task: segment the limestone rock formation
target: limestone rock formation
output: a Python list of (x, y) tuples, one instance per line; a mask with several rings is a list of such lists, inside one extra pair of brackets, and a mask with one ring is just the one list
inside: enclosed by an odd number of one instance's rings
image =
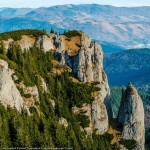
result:
[(59, 36), (56, 40), (56, 45), (55, 58), (57, 58), (62, 64), (66, 64), (71, 67), (73, 72), (78, 79), (82, 82), (91, 82), (98, 81), (99, 83), (97, 86), (101, 88), (101, 91), (93, 95), (95, 99), (90, 107), (91, 111), (91, 116), (89, 116), (89, 120), (91, 121), (90, 125), (92, 131), (92, 127), (91, 124), (94, 124), (94, 128), (97, 129), (97, 134), (101, 134), (105, 133), (108, 129), (108, 116), (111, 117), (113, 116), (113, 113), (111, 105), (110, 91), (107, 78), (103, 70), (103, 54), (101, 46), (96, 42), (91, 40), (89, 36), (83, 33), (81, 33), (80, 42), (80, 46), (78, 52), (73, 55), (71, 53), (71, 56), (69, 51), (73, 51), (73, 49), (71, 50), (65, 49), (65, 40), (63, 36)]
[(91, 108), (92, 114), (91, 113), (92, 117), (92, 120), (94, 124), (95, 128), (96, 130), (97, 128), (97, 134), (104, 134), (108, 129), (108, 115), (106, 107), (104, 103), (104, 97), (102, 97), (101, 92), (96, 92), (96, 94), (94, 96), (95, 100), (92, 103), (92, 110)]
[(40, 48), (42, 48), (44, 52), (51, 51), (49, 50), (53, 50), (55, 49), (54, 40), (56, 35), (54, 34), (51, 34), (47, 35), (42, 35), (38, 37), (35, 39), (36, 38), (32, 36), (22, 35), (22, 36), (21, 40), (15, 41), (13, 39), (9, 39), (6, 41), (2, 41), (4, 42), (4, 46), (6, 50), (6, 52), (9, 48), (9, 44), (13, 42), (14, 42), (19, 45), (20, 45), (20, 46), (23, 52), (24, 48), (25, 49), (27, 50), (35, 44)]
[[(93, 129), (95, 128), (92, 120), (92, 119), (91, 104), (83, 104), (83, 107), (80, 108), (75, 106), (75, 107), (72, 108), (72, 112), (75, 114), (78, 114), (83, 113), (87, 116), (89, 117), (90, 122), (89, 127), (84, 128), (85, 132), (86, 130), (87, 135), (89, 135), (93, 133)], [(83, 130), (83, 129), (81, 126), (80, 128)]]
[(144, 150), (145, 135), (144, 118), (144, 113), (143, 104), (141, 99), (137, 91), (131, 83), (129, 83), (126, 89), (124, 86), (122, 89), (122, 96), (121, 105), (119, 110), (118, 119), (120, 120), (118, 121), (122, 123), (123, 127), (122, 135), (124, 139), (134, 139), (136, 142), (137, 140), (137, 146), (136, 144), (133, 148), (133, 150)]
[(40, 36), (36, 41), (36, 43), (38, 46), (38, 47), (43, 49), (43, 51), (47, 52), (48, 51), (56, 49), (55, 48), (54, 44), (54, 40), (55, 34), (49, 34), (49, 36), (45, 35)]
[(4, 46), (6, 50), (6, 53), (8, 51), (9, 47), (9, 45), (13, 42), (15, 42), (18, 46), (19, 44), (22, 50), (22, 52), (25, 48), (27, 50), (34, 45), (35, 41), (35, 38), (25, 35), (22, 35), (22, 36), (21, 40), (15, 41), (12, 39), (11, 38), (6, 41), (2, 41), (4, 42)]
[[(74, 74), (77, 78), (79, 80), (82, 82), (93, 82), (97, 81), (98, 82), (97, 86), (101, 89), (100, 91), (96, 93), (92, 93), (95, 99), (91, 105), (89, 106), (88, 104), (84, 104), (83, 109), (85, 108), (87, 109), (87, 113), (85, 113), (89, 116), (90, 124), (89, 128), (84, 129), (89, 133), (94, 131), (91, 130), (95, 129), (97, 130), (97, 134), (102, 134), (106, 132), (108, 128), (108, 118), (113, 116), (113, 114), (111, 104), (110, 91), (107, 78), (103, 69), (103, 54), (101, 46), (96, 42), (91, 40), (89, 36), (84, 33), (81, 33), (81, 36), (71, 37), (68, 41), (67, 37), (63, 35), (57, 36), (53, 34), (45, 35), (43, 35), (35, 39), (34, 37), (28, 36), (30, 37), (24, 36), (23, 35), (21, 41), (17, 41), (20, 46), (24, 49), (24, 48), (28, 49), (34, 44), (43, 49), (43, 51), (48, 52), (46, 51), (54, 50), (55, 57), (61, 64), (65, 65), (65, 64), (69, 66)], [(25, 94), (31, 94), (32, 98), (36, 101), (38, 100), (38, 91), (36, 87), (25, 87), (24, 84), (20, 84), (20, 87), (23, 88)], [(43, 80), (42, 82), (43, 90), (47, 92), (47, 88), (46, 85)], [(5, 43), (7, 50), (9, 45), (9, 41), (12, 43), (12, 39)]]
[(19, 46), (20, 44), (20, 46), (22, 50), (22, 52), (25, 48), (27, 50), (34, 45), (35, 41), (35, 38), (25, 35), (23, 35), (21, 39), (22, 40), (20, 40), (16, 42)]
[(43, 89), (43, 92), (47, 92), (48, 90), (47, 86), (43, 78), (41, 76), (41, 85)]
[(22, 88), (25, 94), (30, 94), (32, 99), (35, 101), (33, 102), (39, 101), (39, 94), (38, 89), (36, 85), (32, 87), (30, 86), (26, 87), (23, 83), (22, 81), (20, 84), (20, 88)]
[(68, 127), (68, 123), (66, 119), (62, 117), (60, 118), (59, 119), (59, 124), (63, 125), (64, 127)]
[(12, 40), (14, 39), (9, 39), (6, 41), (2, 41), (4, 42), (4, 46), (7, 53), (8, 47), (9, 49), (9, 44), (14, 41)]
[(50, 101), (54, 110), (55, 110), (55, 105), (56, 105), (54, 100), (50, 99)]
[(0, 68), (2, 68), (8, 70), (9, 70), (8, 65), (9, 64), (5, 61), (1, 59), (0, 60)]
[(18, 90), (15, 85), (13, 80), (12, 79), (11, 74), (12, 76), (12, 72), (8, 67), (8, 63), (5, 61), (0, 59), (0, 101), (3, 105), (7, 107), (8, 105), (12, 107), (15, 107), (20, 113), (22, 106), (23, 108), (23, 103), (24, 103), (22, 98)]

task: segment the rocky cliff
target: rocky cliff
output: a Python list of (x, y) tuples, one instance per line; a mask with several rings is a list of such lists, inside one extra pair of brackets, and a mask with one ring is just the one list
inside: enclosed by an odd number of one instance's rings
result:
[[(92, 134), (95, 129), (98, 134), (104, 134), (108, 130), (109, 124), (109, 118), (113, 118), (113, 113), (111, 105), (110, 91), (108, 83), (107, 77), (103, 69), (103, 54), (101, 46), (96, 42), (91, 40), (89, 36), (81, 32), (79, 35), (68, 37), (64, 35), (57, 35), (53, 34), (45, 35), (35, 38), (30, 37), (26, 36), (22, 36), (22, 38), (20, 41), (16, 41), (17, 44), (20, 44), (22, 49), (28, 49), (34, 44), (41, 48), (45, 52), (54, 51), (55, 58), (60, 62), (62, 66), (66, 65), (70, 67), (70, 71), (75, 78), (78, 79), (78, 82), (84, 82), (89, 84), (96, 83), (95, 87), (96, 86), (100, 88), (100, 90), (96, 92), (91, 93), (95, 100), (90, 104), (84, 103), (81, 108), (73, 107), (72, 110), (75, 114), (78, 114), (84, 112), (88, 117), (90, 121), (90, 125), (84, 129), (88, 134)], [(123, 130), (122, 134), (124, 139), (133, 139), (138, 142), (135, 149), (143, 150), (144, 140), (144, 116), (143, 105), (141, 100), (135, 88), (129, 83), (127, 89), (123, 88), (122, 93), (122, 100), (119, 112), (119, 120), (123, 126)], [(25, 106), (22, 98), (13, 81), (11, 77), (11, 72), (6, 61), (1, 60), (0, 65), (1, 63), (0, 74), (0, 98), (1, 102), (5, 105), (9, 105), (12, 107), (16, 107), (20, 111), (23, 106)], [(38, 90), (36, 86), (32, 87), (27, 87), (19, 83), (25, 94), (30, 94), (33, 101), (38, 101), (39, 97)], [(41, 85), (43, 88), (43, 93), (48, 91), (45, 81), (41, 76)], [(9, 39), (8, 41), (4, 41), (5, 48), (8, 49), (9, 43), (13, 41)], [(30, 103), (28, 106), (31, 107)], [(63, 121), (59, 121), (62, 123)], [(54, 101), (51, 102), (54, 103)]]
[(145, 135), (144, 118), (144, 113), (143, 104), (141, 99), (137, 91), (131, 83), (129, 83), (126, 89), (124, 86), (122, 89), (122, 98), (120, 107), (118, 116), (119, 122), (121, 122), (123, 126), (123, 128), (122, 135), (124, 139), (132, 139), (136, 141), (137, 141), (137, 145), (136, 145), (132, 148), (135, 150), (144, 150)]
[[(56, 44), (55, 58), (57, 58), (62, 64), (66, 64), (72, 68), (73, 73), (77, 78), (79, 81), (84, 82), (94, 82), (96, 81), (100, 83), (97, 86), (101, 89), (99, 92), (93, 93), (93, 95), (95, 99), (93, 102), (85, 111), (89, 112), (91, 113), (88, 113), (89, 118), (91, 121), (91, 132), (94, 132), (92, 131), (93, 125), (96, 130), (98, 134), (102, 134), (106, 132), (108, 129), (108, 118), (113, 116), (113, 114), (111, 106), (110, 89), (109, 89), (107, 77), (103, 69), (103, 54), (101, 46), (96, 42), (91, 40), (89, 36), (83, 33), (82, 33), (80, 37), (78, 37), (80, 41), (79, 46), (77, 51), (75, 47), (74, 47), (67, 49), (66, 44), (65, 45), (66, 40), (64, 36), (60, 36), (55, 40)], [(72, 39), (70, 40), (74, 40), (76, 39)], [(83, 108), (85, 109), (84, 105)], [(78, 41), (77, 38), (76, 41)], [(90, 107), (90, 112), (89, 110)]]
[[(109, 93), (109, 89), (106, 76), (103, 71), (102, 62), (102, 52), (100, 46), (90, 40), (88, 36), (83, 33), (73, 32), (74, 33), (78, 33), (74, 36), (70, 37), (63, 35), (59, 36), (55, 35), (51, 38), (51, 34), (43, 37), (36, 30), (37, 36), (33, 37), (28, 30), (29, 39), (32, 38), (36, 40), (33, 47), (27, 37), (24, 41), (22, 48), (28, 45), (27, 50), (21, 51), (20, 47), (16, 45), (20, 40), (22, 33), (16, 31), (15, 36), (19, 34), (19, 38), (14, 38), (15, 40), (8, 49), (6, 54), (3, 42), (0, 42), (0, 58), (3, 59), (1, 63), (0, 80), (0, 101), (6, 106), (10, 104), (12, 108), (7, 109), (0, 104), (0, 122), (1, 143), (1, 147), (30, 147), (31, 149), (35, 147), (50, 147), (53, 149), (66, 147), (66, 149), (84, 150), (91, 149), (99, 149), (106, 150), (111, 149), (111, 145), (110, 141), (113, 137), (109, 134), (105, 133), (108, 128), (108, 113), (111, 117), (112, 112), (107, 110), (111, 107)], [(51, 51), (51, 43), (54, 47), (51, 52), (55, 51), (56, 60), (53, 57), (53, 53), (47, 51)], [(27, 110), (21, 111), (23, 106), (27, 106)], [(14, 105), (17, 109), (20, 113), (13, 109)], [(98, 134), (105, 134), (103, 135), (95, 135), (95, 131)], [(89, 45), (85, 46), (88, 39)], [(38, 38), (41, 45), (37, 43)], [(61, 47), (65, 47), (64, 48), (61, 53)], [(40, 47), (40, 49), (35, 46), (35, 44)], [(26, 114), (27, 112), (31, 115), (30, 116)], [(47, 50), (43, 50), (46, 46)], [(57, 56), (60, 56), (57, 61)], [(43, 44), (44, 40), (46, 45)], [(64, 72), (70, 72), (68, 73), (62, 73)], [(87, 80), (83, 80), (84, 77)], [(88, 67), (90, 71), (87, 70)]]
[[(53, 50), (55, 55), (55, 59), (59, 60), (62, 65), (68, 65), (72, 70), (72, 72), (77, 79), (82, 82), (97, 82), (99, 83), (95, 86), (98, 86), (101, 90), (95, 93), (92, 93), (94, 98), (95, 99), (91, 105), (86, 105), (89, 106), (84, 108), (87, 113), (90, 120), (90, 127), (85, 130), (89, 133), (89, 134), (93, 132), (93, 129), (97, 129), (97, 134), (101, 134), (105, 133), (108, 129), (108, 119), (109, 117), (113, 117), (113, 113), (111, 105), (110, 90), (108, 84), (107, 76), (106, 75), (103, 69), (103, 52), (101, 46), (96, 42), (91, 40), (89, 36), (84, 33), (80, 32), (80, 34), (69, 38), (67, 36), (63, 35), (58, 36), (54, 34), (44, 35), (40, 36), (35, 39), (34, 37), (22, 36), (22, 39), (18, 41), (15, 42), (20, 45), (22, 49), (28, 49), (34, 44), (35, 44), (40, 48), (42, 48), (45, 52)], [(9, 45), (9, 44), (13, 41), (9, 39), (8, 41), (4, 41), (4, 43), (6, 50), (8, 49)]]
[(16, 41), (15, 41), (11, 38), (7, 40), (3, 40), (5, 49), (6, 49), (6, 52), (9, 48), (9, 44), (13, 42), (17, 44), (17, 45), (21, 45), (20, 46), (23, 51), (24, 49), (29, 50), (29, 48), (33, 46), (34, 44), (38, 46), (36, 47), (43, 48), (41, 49), (45, 52), (52, 50), (56, 49), (55, 48), (54, 41), (54, 37), (57, 35), (53, 34), (48, 34), (50, 35), (42, 35), (38, 37), (36, 37), (36, 38), (32, 36), (22, 35), (21, 39)]
[(11, 74), (12, 76), (13, 72), (12, 70), (8, 68), (8, 63), (5, 61), (1, 59), (0, 60), (0, 102), (5, 106), (15, 107), (20, 113), (21, 109), (22, 107), (23, 109), (23, 103), (24, 103), (22, 98), (13, 80), (12, 79)]

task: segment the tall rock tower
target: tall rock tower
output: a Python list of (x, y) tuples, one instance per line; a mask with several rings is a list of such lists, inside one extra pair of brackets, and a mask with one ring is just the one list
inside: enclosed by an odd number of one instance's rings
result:
[(144, 118), (144, 113), (143, 104), (141, 99), (137, 91), (131, 83), (129, 83), (126, 89), (124, 86), (122, 89), (122, 98), (120, 107), (118, 116), (119, 122), (121, 122), (123, 126), (123, 128), (122, 135), (124, 139), (132, 139), (136, 141), (137, 141), (137, 143), (133, 148), (133, 150), (144, 150), (145, 136)]
[[(73, 47), (69, 49), (66, 48), (66, 37), (62, 36), (57, 37), (55, 45), (56, 45), (55, 57), (60, 59), (61, 64), (66, 64), (70, 66), (71, 67), (73, 72), (80, 82), (92, 82), (97, 81), (100, 83), (97, 85), (101, 90), (95, 93), (92, 94), (95, 99), (91, 105), (90, 107), (91, 111), (91, 116), (89, 116), (92, 124), (91, 127), (97, 129), (97, 134), (101, 134), (105, 133), (108, 129), (108, 118), (113, 116), (113, 113), (111, 105), (110, 90), (108, 84), (107, 76), (106, 75), (103, 69), (103, 52), (101, 47), (97, 42), (93, 41), (91, 41), (90, 37), (84, 33), (81, 33), (80, 40), (79, 47), (75, 54)], [(76, 37), (72, 37), (74, 38), (70, 39), (70, 43), (74, 41), (78, 41)]]

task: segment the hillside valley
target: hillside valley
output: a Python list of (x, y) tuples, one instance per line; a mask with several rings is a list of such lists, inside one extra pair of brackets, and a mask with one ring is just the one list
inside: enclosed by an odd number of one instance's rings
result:
[(120, 52), (115, 53), (107, 54), (104, 55), (104, 68), (108, 76), (109, 84), (112, 85), (117, 86), (121, 86), (126, 85), (127, 82), (131, 81), (136, 87), (139, 91), (150, 93), (150, 75), (149, 77), (150, 71), (150, 66), (149, 62), (150, 58), (150, 49), (131, 49), (133, 50), (128, 50)]

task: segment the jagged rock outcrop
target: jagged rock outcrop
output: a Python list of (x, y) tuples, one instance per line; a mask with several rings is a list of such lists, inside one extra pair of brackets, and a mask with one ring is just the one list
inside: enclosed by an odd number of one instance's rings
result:
[(55, 110), (55, 105), (56, 105), (54, 100), (50, 99), (50, 101), (54, 110)]
[(59, 119), (59, 124), (63, 125), (65, 128), (68, 127), (68, 123), (66, 119), (62, 117), (60, 118)]
[(92, 110), (91, 108), (92, 114), (91, 113), (92, 117), (92, 120), (94, 124), (95, 128), (96, 130), (97, 128), (97, 134), (104, 134), (108, 129), (108, 115), (106, 107), (104, 103), (104, 98), (101, 93), (102, 92), (97, 92), (93, 95), (95, 100), (92, 103)]
[(5, 61), (0, 59), (0, 101), (3, 105), (7, 107), (9, 105), (10, 107), (14, 107), (20, 112), (23, 107), (24, 102), (18, 90), (15, 85), (13, 80), (12, 79), (11, 74), (12, 76), (12, 72), (8, 67), (8, 63)]
[(6, 41), (2, 41), (4, 42), (4, 46), (6, 50), (6, 52), (9, 48), (10, 43), (14, 42), (19, 45), (20, 45), (20, 46), (23, 52), (24, 48), (25, 49), (27, 50), (35, 44), (45, 52), (52, 50), (56, 49), (55, 48), (54, 41), (56, 39), (55, 36), (57, 35), (53, 34), (48, 34), (50, 35), (42, 35), (36, 38), (32, 36), (22, 35), (22, 36), (21, 40), (15, 41), (13, 39), (9, 39)]
[(118, 116), (119, 122), (121, 122), (123, 126), (123, 128), (122, 135), (124, 139), (134, 139), (136, 142), (137, 140), (137, 146), (136, 144), (133, 148), (133, 150), (144, 150), (145, 135), (144, 118), (144, 113), (143, 104), (141, 99), (139, 95), (138, 94), (137, 90), (135, 89), (131, 83), (129, 83), (126, 89), (124, 86), (122, 89), (122, 98), (120, 107)]
[(26, 87), (23, 83), (22, 81), (20, 84), (20, 88), (22, 88), (25, 94), (30, 94), (31, 95), (31, 99), (35, 100), (34, 101), (34, 102), (39, 101), (39, 94), (38, 89), (36, 85), (31, 87), (31, 86)]
[(9, 47), (9, 45), (13, 42), (20, 46), (22, 50), (22, 52), (25, 48), (27, 50), (34, 45), (35, 41), (35, 39), (36, 38), (32, 37), (26, 35), (22, 35), (22, 36), (21, 40), (15, 41), (11, 38), (6, 41), (4, 39), (3, 43), (4, 41), (4, 46), (6, 50), (6, 53), (8, 51)]
[(49, 34), (49, 36), (45, 35), (40, 36), (36, 41), (36, 43), (38, 46), (38, 47), (43, 49), (43, 51), (47, 52), (48, 51), (56, 49), (55, 48), (54, 44), (54, 40), (55, 34)]
[[(72, 112), (75, 114), (77, 114), (84, 113), (87, 117), (88, 115), (88, 117), (90, 121), (89, 127), (84, 128), (85, 132), (86, 130), (87, 135), (90, 135), (93, 131), (94, 127), (95, 129), (94, 124), (92, 120), (92, 117), (91, 106), (92, 108), (91, 104), (83, 104), (83, 107), (80, 108), (75, 106), (75, 107), (72, 108)], [(82, 126), (81, 129), (83, 130)]]
[[(91, 40), (89, 36), (83, 33), (81, 33), (80, 42), (80, 47), (77, 54), (73, 55), (70, 55), (69, 50), (65, 49), (65, 40), (63, 36), (59, 36), (56, 40), (56, 45), (55, 58), (56, 58), (62, 63), (60, 64), (65, 64), (69, 65), (72, 69), (73, 72), (78, 79), (82, 82), (91, 82), (98, 81), (99, 83), (97, 86), (101, 88), (101, 91), (93, 95), (95, 99), (90, 107), (91, 111), (91, 116), (89, 116), (90, 121), (91, 119), (91, 124), (94, 124), (94, 128), (97, 129), (97, 134), (101, 134), (105, 133), (108, 129), (108, 116), (111, 117), (113, 116), (112, 107), (111, 108), (110, 90), (108, 84), (107, 78), (103, 70), (103, 54), (101, 46), (96, 42)], [(91, 133), (93, 129), (91, 125)]]
[(9, 49), (9, 44), (14, 41), (12, 40), (14, 39), (9, 39), (6, 41), (2, 41), (4, 42), (4, 46), (7, 53), (8, 47)]
[(20, 44), (20, 46), (22, 50), (26, 49), (27, 50), (34, 45), (35, 41), (35, 38), (25, 35), (23, 35), (21, 39), (22, 40), (20, 40), (16, 42), (19, 46)]
[(69, 57), (68, 52), (65, 48), (64, 44), (65, 42), (63, 36), (59, 36), (56, 41), (56, 48), (57, 48), (56, 52), (55, 57), (59, 59), (62, 64), (66, 64), (70, 66), (73, 70), (79, 80), (83, 82), (102, 81), (103, 81), (102, 77), (103, 67), (103, 53), (101, 48), (99, 44), (91, 40), (89, 36), (83, 33), (82, 32), (81, 40), (80, 44), (81, 46), (79, 50), (77, 55), (76, 55), (72, 58)]
[[(55, 58), (59, 60), (62, 65), (68, 65), (72, 70), (72, 71), (79, 81), (83, 82), (93, 82), (98, 81), (99, 83), (97, 86), (101, 89), (98, 93), (93, 93), (93, 95), (95, 99), (91, 105), (86, 107), (87, 109), (87, 113), (89, 117), (90, 121), (90, 127), (86, 129), (88, 133), (92, 133), (94, 128), (97, 130), (97, 134), (102, 134), (106, 132), (108, 128), (108, 118), (113, 116), (112, 107), (111, 108), (110, 90), (108, 84), (107, 78), (103, 70), (103, 53), (100, 45), (96, 42), (91, 40), (89, 36), (81, 32), (81, 36), (78, 36), (70, 38), (68, 42), (68, 38), (63, 35), (57, 36), (53, 34), (48, 35), (43, 35), (35, 39), (34, 37), (28, 36), (30, 37), (24, 36), (23, 35), (21, 41), (17, 41), (23, 50), (24, 48), (28, 49), (34, 44), (41, 48), (46, 52), (52, 50), (56, 50), (54, 51), (55, 55)], [(38, 100), (38, 91), (36, 87), (26, 87), (22, 84), (20, 84), (20, 86), (23, 90), (25, 94), (31, 94), (32, 98), (36, 101)], [(42, 82), (43, 90), (47, 92), (47, 88), (46, 85), (43, 80)], [(8, 41), (7, 45), (8, 47), (9, 43)], [(12, 42), (12, 40), (9, 41)]]
[(129, 150), (125, 147), (124, 146), (124, 145), (119, 144), (121, 145), (118, 146), (119, 150)]
[(43, 78), (41, 76), (41, 85), (43, 89), (43, 92), (47, 92), (48, 91), (47, 86)]

